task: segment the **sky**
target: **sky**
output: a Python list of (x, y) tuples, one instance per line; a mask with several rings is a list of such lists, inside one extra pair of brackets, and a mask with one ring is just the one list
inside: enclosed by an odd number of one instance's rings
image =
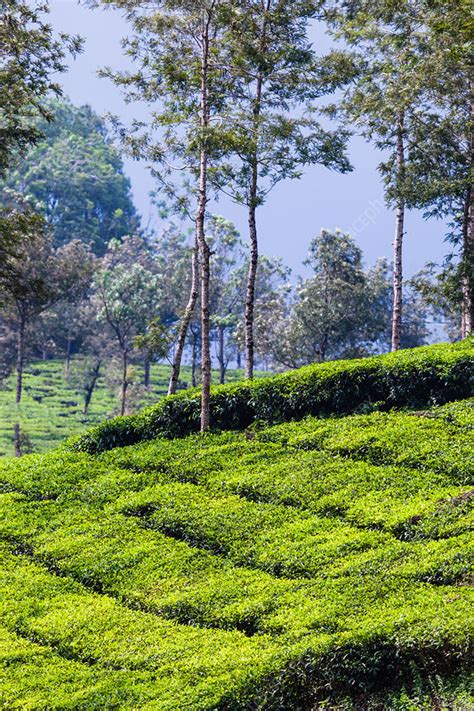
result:
[[(269, 256), (282, 258), (284, 263), (292, 268), (294, 275), (307, 273), (302, 263), (307, 254), (310, 241), (322, 228), (343, 230), (352, 234), (363, 251), (366, 263), (371, 266), (379, 256), (391, 259), (394, 230), (394, 213), (384, 205), (382, 188), (377, 168), (382, 155), (360, 137), (354, 137), (349, 145), (349, 156), (355, 170), (351, 173), (342, 175), (319, 166), (308, 168), (301, 179), (280, 183), (260, 210), (259, 225), (261, 251)], [(118, 89), (110, 80), (97, 77), (97, 70), (104, 66), (126, 69), (130, 61), (123, 56), (120, 41), (127, 33), (127, 23), (116, 10), (91, 9), (79, 5), (75, 0), (52, 0), (50, 22), (57, 31), (64, 31), (81, 35), (85, 41), (83, 54), (70, 62), (69, 72), (59, 77), (66, 95), (78, 106), (87, 103), (99, 114), (111, 113), (119, 116), (125, 123), (135, 118), (142, 119), (148, 115), (145, 106), (125, 104)], [(410, 277), (429, 261), (441, 261), (449, 248), (444, 241), (445, 225), (437, 220), (424, 221), (420, 211), (410, 211), (407, 216), (404, 261), (405, 276)], [(131, 180), (135, 203), (143, 218), (143, 223), (158, 225), (149, 197), (149, 191), (157, 188), (145, 164), (124, 158), (125, 168)], [(212, 207), (212, 211), (234, 221), (244, 238), (246, 234), (246, 210), (225, 199)], [(316, 26), (312, 38), (319, 50), (328, 45), (329, 41)]]

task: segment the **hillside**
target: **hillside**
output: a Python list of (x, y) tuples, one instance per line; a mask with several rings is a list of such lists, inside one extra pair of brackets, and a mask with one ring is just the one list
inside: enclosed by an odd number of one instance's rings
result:
[[(14, 402), (15, 385), (13, 375), (8, 379), (4, 388), (0, 388), (0, 457), (13, 455), (13, 427), (15, 422), (20, 421), (23, 433), (28, 441), (25, 451), (42, 452), (51, 450), (69, 436), (79, 434), (92, 426), (115, 414), (117, 410), (117, 398), (112, 387), (108, 386), (103, 372), (94, 392), (87, 417), (83, 415), (83, 397), (73, 379), (66, 379), (64, 373), (64, 361), (35, 361), (25, 368), (23, 396), (19, 414)], [(146, 391), (141, 385), (134, 385), (130, 387), (134, 408), (138, 409), (154, 403), (168, 392), (169, 366), (163, 365), (151, 365), (151, 375), (150, 390)], [(242, 371), (228, 370), (227, 379), (231, 382), (242, 377)], [(182, 370), (182, 381), (191, 382), (191, 368), (184, 366)], [(136, 380), (141, 384), (143, 375), (143, 368), (135, 365)], [(72, 374), (76, 365), (73, 360)]]
[(469, 664), (472, 650), (472, 537), (474, 490), (474, 354), (471, 343), (420, 349), (368, 360), (315, 366), (250, 384), (224, 386), (213, 393), (215, 433), (194, 435), (196, 394), (182, 393), (138, 415), (104, 423), (56, 452), (0, 462), (0, 541), (2, 563), (0, 567), (0, 706), (10, 709), (151, 709), (159, 711), (234, 709), (285, 711), (319, 709), (449, 709), (464, 711), (474, 708)]

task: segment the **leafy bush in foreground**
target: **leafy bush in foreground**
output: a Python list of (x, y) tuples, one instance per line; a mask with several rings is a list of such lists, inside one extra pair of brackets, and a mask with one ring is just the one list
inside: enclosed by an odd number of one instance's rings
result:
[[(271, 424), (312, 415), (345, 414), (365, 408), (388, 409), (396, 407), (425, 407), (471, 396), (474, 391), (474, 351), (470, 340), (453, 345), (430, 346), (371, 358), (314, 365), (266, 379), (213, 388), (211, 399), (211, 422), (214, 429), (242, 430), (258, 420)], [(74, 450), (95, 453), (162, 436), (185, 436), (199, 429), (200, 397), (198, 391), (186, 391), (175, 396), (165, 398), (157, 405), (137, 415), (109, 420), (71, 442), (69, 446)]]

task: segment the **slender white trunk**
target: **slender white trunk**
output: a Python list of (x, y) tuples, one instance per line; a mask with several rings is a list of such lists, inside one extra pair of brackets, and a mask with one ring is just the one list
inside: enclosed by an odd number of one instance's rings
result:
[[(474, 326), (474, 186), (471, 182), (468, 189), (466, 198), (463, 229), (463, 243), (462, 266), (461, 288), (462, 292), (461, 333), (463, 339), (473, 334)], [(471, 130), (470, 145), (470, 155), (469, 159), (470, 163), (471, 175), (474, 168), (474, 130)], [(471, 126), (474, 126), (474, 102), (471, 102)]]
[(245, 311), (245, 377), (248, 379), (253, 379), (254, 373), (255, 350), (254, 339), (255, 288), (258, 265), (258, 240), (256, 220), (256, 206), (255, 206), (257, 187), (256, 165), (255, 167), (253, 183), (255, 187), (252, 191), (252, 202), (249, 208), (249, 228), (250, 250), (249, 270), (247, 280)]
[[(249, 228), (250, 252), (249, 269), (247, 279), (247, 288), (245, 302), (245, 378), (252, 380), (255, 363), (254, 322), (255, 318), (255, 284), (257, 280), (258, 256), (257, 212), (258, 198), (258, 146), (260, 130), (260, 117), (262, 109), (262, 99), (264, 79), (263, 73), (259, 71), (257, 78), (253, 108), (253, 129), (254, 151), (251, 160), (251, 175), (249, 189)], [(260, 52), (264, 53), (266, 48), (267, 36), (268, 14), (271, 7), (271, 0), (267, 0), (265, 4), (262, 0), (262, 8), (264, 14), (261, 33)]]
[(198, 336), (197, 332), (193, 332), (192, 335), (193, 336), (192, 341), (192, 375), (191, 373), (192, 381), (192, 386), (195, 387), (197, 386), (197, 379), (196, 374), (197, 366), (198, 344)]
[(199, 246), (196, 238), (192, 253), (192, 274), (190, 292), (188, 302), (180, 324), (179, 334), (174, 356), (168, 390), (168, 396), (176, 393), (179, 380), (182, 358), (185, 346), (186, 339), (189, 327), (196, 305), (198, 294), (199, 273), (198, 252)]
[[(255, 348), (254, 339), (255, 287), (257, 274), (259, 253), (258, 252), (258, 238), (256, 212), (258, 203), (258, 163), (259, 159), (258, 148), (264, 79), (263, 73), (259, 71), (257, 78), (253, 108), (253, 124), (254, 154), (252, 155), (251, 176), (249, 188), (249, 211), (248, 215), (250, 248), (249, 270), (247, 280), (244, 321), (245, 325), (245, 377), (253, 380), (254, 372)], [(267, 0), (265, 4), (262, 0), (262, 7), (264, 14), (261, 32), (260, 53), (264, 53), (266, 48), (268, 17), (271, 7), (271, 0)]]
[(202, 329), (201, 394), (201, 432), (207, 431), (210, 425), (211, 354), (210, 349), (210, 252), (205, 233), (205, 221), (207, 202), (208, 154), (207, 139), (207, 130), (209, 126), (209, 89), (208, 85), (209, 35), (210, 13), (204, 13), (202, 29), (201, 91), (201, 139), (198, 200), (196, 215), (196, 235), (199, 251), (201, 286), (201, 325)]
[[(403, 286), (403, 245), (405, 213), (405, 202), (403, 197), (399, 196), (396, 209), (396, 226), (394, 244), (393, 263), (393, 296), (392, 329), (391, 350), (396, 351), (400, 349), (401, 342), (403, 298), (402, 292)], [(399, 188), (403, 188), (403, 182), (405, 166), (404, 131), (404, 115), (402, 111), (398, 116), (397, 127), (397, 140), (396, 159), (397, 181)]]

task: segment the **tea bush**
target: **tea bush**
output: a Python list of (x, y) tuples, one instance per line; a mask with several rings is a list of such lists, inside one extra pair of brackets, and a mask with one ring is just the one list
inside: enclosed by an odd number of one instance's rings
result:
[[(241, 430), (260, 420), (270, 424), (313, 415), (343, 414), (366, 408), (423, 407), (469, 397), (474, 393), (474, 352), (471, 339), (454, 345), (429, 346), (365, 359), (334, 362), (310, 366), (269, 378), (217, 387), (211, 393), (211, 422), (214, 429)], [(165, 398), (157, 405), (138, 415), (109, 420), (69, 443), (73, 450), (95, 453), (161, 436), (185, 436), (199, 429), (200, 396), (198, 391), (185, 391), (174, 396)]]

